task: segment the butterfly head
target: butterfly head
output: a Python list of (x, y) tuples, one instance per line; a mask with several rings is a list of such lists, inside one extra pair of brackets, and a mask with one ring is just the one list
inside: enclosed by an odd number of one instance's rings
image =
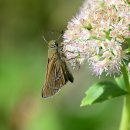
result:
[(48, 44), (49, 49), (50, 48), (54, 48), (58, 46), (55, 40), (51, 40)]

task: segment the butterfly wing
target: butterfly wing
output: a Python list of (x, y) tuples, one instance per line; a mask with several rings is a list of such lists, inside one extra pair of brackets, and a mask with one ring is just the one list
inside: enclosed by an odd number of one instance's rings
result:
[(49, 60), (48, 58), (47, 70), (46, 75), (46, 79), (44, 87), (42, 91), (42, 97), (46, 98), (52, 96), (58, 92), (64, 84), (65, 85), (68, 81), (68, 80), (72, 82), (73, 82), (73, 77), (69, 70), (68, 69), (68, 68), (65, 61), (59, 57), (61, 56), (58, 55), (58, 53), (55, 53)]

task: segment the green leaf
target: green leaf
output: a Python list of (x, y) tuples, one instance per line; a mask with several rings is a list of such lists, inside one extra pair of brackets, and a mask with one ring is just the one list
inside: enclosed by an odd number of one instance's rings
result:
[(125, 85), (124, 78), (123, 80), (123, 75), (119, 76), (121, 77), (116, 77), (115, 80), (118, 86), (122, 89), (126, 91), (127, 91)]
[(126, 53), (130, 53), (130, 48), (126, 48), (128, 49), (124, 49), (125, 54)]
[(130, 38), (125, 38), (125, 42), (130, 46)]
[(83, 98), (83, 99), (80, 106), (91, 105), (95, 103), (102, 102), (106, 100), (112, 99), (112, 98), (127, 94), (127, 92), (119, 87), (118, 85), (112, 82), (104, 81), (105, 82), (100, 82), (93, 85), (87, 90), (85, 94), (87, 95)]

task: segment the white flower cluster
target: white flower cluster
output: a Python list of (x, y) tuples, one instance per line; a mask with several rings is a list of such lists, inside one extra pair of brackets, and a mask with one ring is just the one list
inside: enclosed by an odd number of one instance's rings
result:
[(68, 24), (67, 29), (64, 34), (63, 39), (64, 37), (64, 51), (72, 66), (76, 66), (77, 64), (81, 64), (87, 59), (92, 70), (94, 74), (99, 75), (100, 75), (104, 72), (111, 75), (111, 74), (120, 73), (120, 68), (122, 61), (125, 57), (125, 54), (123, 50), (123, 44), (125, 44), (125, 39), (130, 37), (130, 5), (129, 5), (127, 0), (90, 0), (92, 1), (86, 0), (79, 12)]

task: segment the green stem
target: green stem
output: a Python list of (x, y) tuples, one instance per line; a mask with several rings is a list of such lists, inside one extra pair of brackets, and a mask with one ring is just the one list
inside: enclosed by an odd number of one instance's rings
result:
[(125, 66), (125, 63), (121, 69), (123, 76), (125, 84), (126, 89), (129, 93), (130, 91), (130, 89), (129, 78), (127, 70)]
[[(120, 130), (130, 130), (130, 95), (128, 94), (124, 97), (124, 101), (123, 108), (122, 117), (120, 126)], [(122, 68), (123, 77), (125, 82), (126, 89), (129, 93), (130, 91), (129, 78), (128, 73), (126, 69), (125, 64)]]
[(124, 104), (123, 108), (122, 117), (121, 121), (120, 130), (130, 130), (130, 95), (126, 95), (124, 98)]

